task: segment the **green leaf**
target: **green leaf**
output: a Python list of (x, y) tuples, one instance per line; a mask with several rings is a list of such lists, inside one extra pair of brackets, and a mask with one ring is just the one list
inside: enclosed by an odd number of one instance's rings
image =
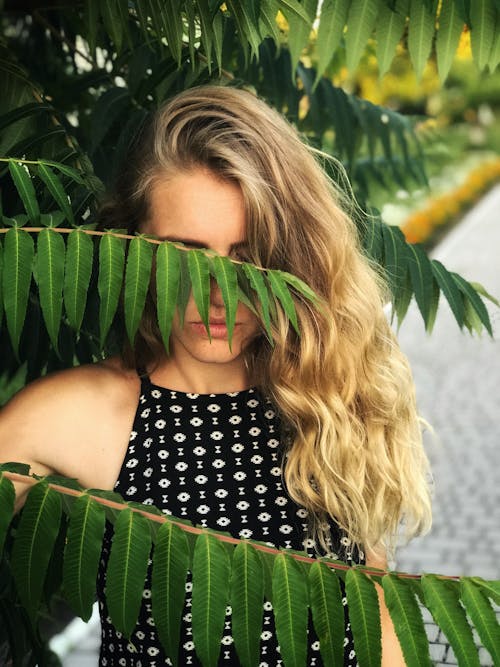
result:
[(125, 278), (124, 300), (125, 320), (127, 335), (132, 346), (134, 343), (135, 337), (143, 312), (150, 281), (153, 252), (151, 243), (141, 238), (135, 238), (131, 240), (128, 248)]
[(316, 44), (317, 59), (318, 59), (315, 85), (320, 79), (340, 44), (346, 22), (348, 9), (350, 4), (349, 0), (324, 0), (321, 8), (321, 12)]
[(203, 323), (204, 323), (207, 333), (210, 339), (209, 318), (210, 292), (210, 277), (209, 262), (207, 256), (202, 252), (198, 250), (189, 250), (187, 260), (193, 295), (195, 303)]
[(426, 604), (435, 621), (445, 634), (452, 647), (459, 664), (465, 667), (479, 667), (478, 652), (474, 642), (473, 636), (464, 611), (459, 602), (459, 594), (458, 583), (440, 579), (434, 575), (425, 575), (421, 578), (421, 582)]
[(254, 266), (250, 264), (242, 264), (243, 270), (249, 281), (252, 288), (256, 293), (258, 298), (258, 306), (261, 316), (269, 341), (273, 340), (271, 328), (271, 324), (269, 310), (270, 305), (269, 300), (269, 295), (267, 287), (264, 280), (263, 273)]
[(461, 578), (461, 598), (464, 605), (469, 616), (472, 620), (477, 631), (484, 646), (489, 652), (493, 659), (493, 664), (500, 664), (500, 627), (495, 613), (487, 597), (483, 594), (481, 588), (466, 578)]
[(292, 12), (288, 13), (284, 12), (289, 25), (288, 36), (288, 44), (291, 60), (291, 70), (292, 82), (295, 86), (295, 79), (296, 69), (303, 49), (308, 42), (316, 10), (317, 4), (316, 0), (305, 0), (302, 4), (303, 9), (308, 17), (307, 22), (304, 17)]
[(156, 536), (153, 558), (152, 585), (152, 608), (156, 629), (161, 642), (174, 665), (178, 665), (178, 651), (180, 636), (181, 619), (184, 605), (185, 593), (185, 585), (189, 563), (189, 548), (185, 532), (168, 520), (160, 526)]
[(397, 298), (407, 261), (406, 249), (403, 235), (400, 229), (386, 224), (382, 224), (381, 228), (384, 250), (384, 255), (385, 259), (384, 264), (385, 271), (388, 282), (394, 297)]
[(297, 292), (303, 296), (314, 304), (319, 305), (320, 299), (318, 296), (306, 283), (296, 276), (287, 272), (283, 271), (277, 271), (278, 275), (287, 283), (291, 285), (294, 289)]
[(100, 299), (99, 315), (100, 331), (100, 341), (101, 347), (103, 347), (117, 308), (123, 279), (123, 271), (125, 258), (124, 243), (123, 239), (117, 237), (110, 234), (106, 234), (101, 237), (99, 245), (99, 260), (98, 291)]
[(34, 251), (33, 241), (27, 232), (14, 228), (6, 233), (4, 249), (3, 276), (3, 299), (7, 325), (15, 355), (18, 356), (19, 342), (25, 319), (31, 280)]
[(93, 153), (99, 146), (111, 127), (118, 119), (121, 114), (130, 107), (130, 93), (126, 88), (120, 87), (115, 87), (108, 90), (101, 95), (94, 106), (91, 120), (92, 128), (90, 133), (91, 141), (90, 152)]
[(424, 320), (426, 327), (429, 322), (432, 300), (434, 280), (430, 261), (425, 253), (420, 246), (408, 244), (408, 264), (412, 285), (415, 294), (415, 298)]
[(431, 263), (433, 274), (440, 288), (444, 294), (449, 304), (457, 322), (462, 329), (464, 322), (464, 306), (462, 297), (459, 289), (453, 278), (444, 266), (437, 260), (432, 260)]
[(345, 582), (347, 598), (349, 607), (349, 614), (354, 640), (354, 644), (358, 661), (364, 667), (379, 667), (381, 659), (381, 628), (379, 604), (375, 586), (368, 576), (359, 570), (352, 568), (347, 571)]
[(105, 29), (113, 42), (118, 54), (121, 52), (124, 33), (124, 28), (118, 5), (122, 0), (108, 0), (105, 2), (100, 4), (100, 9)]
[(3, 471), (13, 472), (17, 474), (24, 475), (31, 478), (30, 471), (30, 465), (28, 464), (16, 462), (6, 462), (0, 464), (0, 470)]
[(426, 326), (426, 331), (430, 333), (433, 329), (435, 323), (440, 297), (440, 289), (437, 281), (433, 279), (431, 283), (431, 298), (429, 310), (429, 315), (428, 320)]
[(213, 274), (221, 291), (225, 307), (225, 315), (228, 334), (228, 339), (229, 347), (231, 350), (231, 345), (235, 322), (238, 303), (238, 287), (237, 272), (233, 263), (227, 257), (213, 256), (212, 261)]
[(62, 311), (62, 292), (64, 276), (65, 250), (65, 245), (60, 233), (56, 232), (51, 229), (44, 229), (38, 234), (36, 262), (40, 303), (45, 323), (53, 346), (58, 351), (58, 336)]
[(156, 1), (159, 6), (159, 17), (161, 17), (163, 32), (167, 40), (169, 49), (174, 60), (180, 65), (181, 61), (182, 40), (183, 34), (183, 27), (181, 17), (181, 4), (179, 0), (171, 0), (166, 3)]
[(3, 313), (3, 286), (2, 288), (3, 280), (3, 245), (0, 239), (0, 331), (2, 327)]
[(484, 303), (479, 295), (470, 284), (464, 278), (453, 272), (450, 274), (460, 290), (466, 298), (465, 306), (469, 302), (473, 310), (477, 315), (481, 323), (487, 330), (491, 337), (493, 335), (491, 323), (488, 312)]
[(276, 625), (276, 633), (283, 661), (287, 667), (305, 667), (307, 655), (308, 595), (306, 579), (301, 566), (290, 556), (283, 552), (275, 557), (273, 571), (272, 590), (273, 606)]
[(156, 254), (156, 281), (158, 322), (164, 345), (167, 352), (169, 351), (169, 339), (179, 291), (179, 281), (180, 263), (179, 250), (171, 243), (165, 242), (158, 246)]
[(460, 15), (464, 23), (467, 23), (470, 27), (470, 6), (471, 0), (455, 0), (455, 4), (456, 4), (459, 10)]
[(430, 12), (422, 0), (411, 0), (409, 19), (408, 42), (408, 48), (411, 60), (415, 69), (417, 79), (421, 79), (423, 71), (428, 59), (431, 49), (434, 32), (435, 15)]
[(106, 598), (110, 617), (115, 628), (126, 636), (130, 636), (136, 624), (141, 603), (151, 546), (151, 536), (147, 520), (137, 512), (126, 509), (119, 512), (114, 527), (114, 532), (106, 575)]
[(191, 295), (191, 283), (190, 274), (188, 266), (187, 252), (181, 251), (179, 255), (180, 264), (179, 277), (179, 284), (177, 302), (177, 306), (178, 310), (180, 327), (182, 328), (184, 324), (185, 313), (188, 302)]
[(80, 229), (76, 229), (68, 235), (65, 269), (64, 285), (63, 292), (65, 308), (69, 323), (76, 331), (80, 330), (85, 308), (92, 270), (93, 252), (93, 243), (89, 235)]
[(62, 511), (60, 495), (43, 482), (34, 485), (29, 492), (21, 516), (12, 550), (11, 565), (13, 575), (20, 600), (33, 620), (39, 608), (46, 573), (52, 550), (58, 534)]
[(221, 542), (213, 536), (207, 533), (201, 533), (196, 540), (193, 561), (192, 622), (193, 640), (196, 648), (196, 652), (204, 667), (216, 666), (221, 647), (221, 638), (224, 626), (226, 608), (229, 597), (230, 563), (228, 552)]
[(281, 41), (281, 34), (276, 19), (279, 8), (279, 0), (261, 0), (260, 4), (259, 27), (261, 37), (271, 36), (278, 50), (280, 49)]
[(207, 5), (206, 0), (196, 0), (196, 5), (200, 21), (200, 35), (201, 43), (204, 49), (207, 60), (207, 63), (209, 74), (211, 74), (212, 64), (212, 16)]
[(14, 513), (15, 497), (16, 495), (14, 486), (10, 479), (9, 479), (0, 472), (0, 543), (0, 557), (3, 551), (3, 547), (8, 528)]
[(223, 17), (221, 12), (217, 11), (213, 18), (212, 24), (213, 30), (213, 44), (217, 66), (220, 73), (222, 70), (222, 60), (223, 38)]
[(78, 171), (64, 164), (57, 162), (47, 160), (39, 161), (39, 164), (44, 164), (53, 167), (59, 171), (63, 174), (67, 176), (77, 183), (83, 186), (84, 181)]
[(351, 0), (347, 22), (347, 31), (345, 40), (346, 46), (346, 62), (349, 72), (354, 72), (365, 49), (368, 41), (372, 35), (380, 4), (378, 0)]
[(436, 43), (436, 50), (438, 70), (441, 84), (443, 84), (447, 76), (456, 53), (461, 33), (464, 27), (464, 23), (459, 11), (457, 4), (451, 1), (442, 3), (441, 10), (439, 16), (439, 22)]
[(252, 667), (259, 663), (264, 597), (264, 571), (262, 561), (256, 549), (246, 542), (240, 542), (234, 550), (232, 564), (230, 602), (232, 610), (232, 632), (241, 667)]
[(93, 57), (95, 57), (97, 38), (100, 14), (100, 8), (101, 4), (100, 0), (85, 0), (84, 11), (84, 15), (87, 32), (86, 36), (89, 46), (89, 50)]
[(494, 601), (496, 605), (500, 605), (500, 581), (489, 581), (485, 580), (480, 577), (470, 577), (471, 581), (480, 586), (483, 591), (487, 595)]
[(464, 324), (472, 335), (473, 331), (479, 336), (483, 333), (483, 326), (479, 317), (468, 298), (464, 296)]
[(240, 40), (244, 46), (247, 41), (250, 46), (252, 56), (258, 57), (259, 47), (261, 40), (258, 30), (258, 23), (253, 15), (252, 8), (253, 3), (245, 3), (240, 0), (226, 0), (227, 7), (231, 12), (237, 26)]
[(494, 32), (495, 28), (495, 9), (492, 0), (472, 0), (470, 7), (471, 33), (471, 44), (472, 56), (480, 71), (484, 69), (488, 63), (491, 51), (496, 37)]
[(187, 2), (184, 6), (184, 10), (186, 13), (187, 37), (189, 52), (189, 56), (191, 64), (191, 71), (195, 71), (197, 57), (196, 52), (196, 46), (198, 41), (197, 36), (197, 32), (198, 26), (196, 20), (194, 2)]
[(370, 257), (379, 264), (382, 264), (383, 252), (383, 243), (382, 228), (384, 223), (381, 223), (379, 220), (373, 219), (368, 221), (363, 229), (363, 245)]
[(73, 225), (74, 223), (74, 217), (72, 209), (67, 196), (64, 190), (62, 183), (49, 166), (41, 162), (38, 167), (38, 174), (45, 184), (56, 202), (60, 207), (69, 223)]
[(40, 216), (40, 212), (34, 186), (30, 175), (23, 164), (11, 159), (9, 162), (9, 170), (14, 183), (30, 220), (33, 224), (37, 224)]
[(500, 301), (491, 294), (487, 292), (483, 285), (477, 282), (473, 281), (469, 281), (469, 283), (474, 290), (481, 296), (484, 297), (500, 308)]
[(45, 227), (50, 228), (55, 228), (59, 226), (65, 219), (65, 214), (61, 211), (55, 210), (48, 213), (42, 213), (40, 216), (40, 224)]
[(300, 18), (307, 23), (311, 24), (311, 19), (314, 18), (304, 5), (297, 0), (279, 0), (279, 7), (284, 15), (286, 16), (289, 22), (292, 14), (298, 18)]
[(298, 336), (300, 336), (300, 332), (297, 317), (294, 301), (291, 296), (286, 283), (277, 271), (268, 271), (267, 276), (273, 293), (278, 299)]
[(19, 121), (41, 112), (53, 111), (53, 107), (48, 104), (36, 102), (31, 102), (15, 108), (0, 116), (0, 131), (1, 131)]
[(393, 305), (394, 311), (397, 317), (398, 327), (400, 326), (406, 315), (413, 296), (413, 290), (407, 264), (406, 267), (403, 267), (401, 280), (400, 280)]
[(381, 79), (389, 69), (396, 52), (397, 46), (401, 39), (405, 27), (409, 4), (409, 0), (396, 0), (393, 10), (384, 2), (380, 3), (380, 7), (376, 25), (376, 36), (377, 40), (376, 49), (379, 73)]
[(392, 574), (387, 574), (381, 579), (384, 592), (384, 599), (390, 614), (402, 649), (406, 664), (418, 667), (432, 667), (429, 651), (429, 646), (421, 611), (411, 587), (403, 580)]
[(500, 9), (497, 7), (495, 23), (494, 30), (494, 40), (489, 56), (488, 65), (490, 73), (494, 73), (500, 62)]
[(92, 608), (95, 597), (96, 581), (100, 558), (105, 525), (105, 513), (103, 507), (87, 494), (83, 494), (74, 500), (67, 532), (63, 568), (63, 582), (65, 598), (69, 603), (75, 614), (87, 622), (92, 614)]
[(333, 667), (344, 667), (344, 651), (343, 644), (345, 628), (344, 609), (339, 581), (335, 571), (319, 561), (317, 561), (310, 566), (309, 573), (310, 603), (314, 627), (320, 642), (320, 648), (323, 664)]

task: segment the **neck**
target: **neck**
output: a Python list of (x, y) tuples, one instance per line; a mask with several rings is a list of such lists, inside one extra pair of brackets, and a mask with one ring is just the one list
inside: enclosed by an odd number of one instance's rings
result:
[(235, 392), (247, 389), (252, 386), (251, 382), (242, 359), (238, 358), (226, 363), (218, 363), (214, 364), (202, 362), (186, 365), (176, 356), (165, 357), (152, 372), (150, 376), (153, 383), (176, 391), (202, 394)]

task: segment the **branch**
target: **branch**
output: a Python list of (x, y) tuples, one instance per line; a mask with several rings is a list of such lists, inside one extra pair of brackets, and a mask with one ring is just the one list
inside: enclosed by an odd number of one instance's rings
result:
[[(155, 514), (132, 507), (125, 502), (121, 503), (95, 495), (87, 490), (77, 490), (51, 482), (47, 485), (53, 490), (61, 494), (77, 497), (87, 494), (95, 501), (104, 506), (120, 511), (127, 509), (142, 515), (147, 519), (161, 524), (169, 522), (184, 531), (196, 535), (209, 534), (218, 540), (230, 544), (237, 545), (243, 542), (250, 543), (256, 550), (275, 555), (283, 554), (283, 550), (271, 547), (249, 540), (241, 540), (216, 531), (202, 529), (168, 517)], [(4, 470), (0, 474), (4, 476), (13, 482), (19, 482), (33, 486), (39, 482), (44, 480), (44, 476), (25, 475)], [(379, 577), (389, 573), (389, 571), (369, 568), (356, 565), (356, 569), (360, 569), (367, 575)], [(335, 570), (348, 571), (353, 568), (349, 565), (326, 560), (322, 560), (327, 566)], [(318, 559), (305, 556), (292, 552), (290, 556), (297, 561), (311, 564), (316, 563)], [(421, 580), (421, 574), (403, 573), (397, 572), (398, 577), (408, 579)], [(462, 578), (457, 575), (437, 575), (440, 579), (458, 581)]]

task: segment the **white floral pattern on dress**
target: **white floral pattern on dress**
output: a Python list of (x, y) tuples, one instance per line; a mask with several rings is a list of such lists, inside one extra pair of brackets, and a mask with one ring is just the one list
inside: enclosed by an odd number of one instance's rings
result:
[[(280, 421), (270, 401), (253, 389), (222, 394), (203, 395), (173, 391), (154, 385), (144, 377), (129, 446), (114, 489), (129, 500), (156, 505), (166, 514), (189, 519), (194, 523), (214, 529), (226, 529), (236, 537), (258, 540), (277, 547), (305, 550), (313, 557), (315, 542), (306, 536), (307, 511), (294, 503), (288, 495), (280, 472), (284, 453), (280, 449)], [(111, 531), (108, 525), (98, 580), (98, 593), (102, 630), (100, 665), (107, 667), (156, 667), (173, 664), (165, 654), (156, 634), (151, 605), (151, 567), (148, 571), (138, 623), (130, 639), (125, 639), (114, 629), (105, 604), (105, 568), (109, 554)], [(282, 665), (275, 633), (272, 605), (267, 599), (264, 604), (261, 643), (260, 667), (275, 667)], [(189, 574), (186, 584), (186, 598), (181, 631), (179, 665), (199, 666), (192, 637), (190, 606), (192, 585)], [(218, 665), (232, 667), (239, 665), (231, 634), (230, 608), (228, 608)], [(311, 623), (309, 629), (308, 667), (322, 667), (319, 642)], [(345, 667), (357, 667), (346, 607)], [(332, 523), (332, 537), (340, 554), (350, 550), (350, 543), (339, 535), (336, 526)]]

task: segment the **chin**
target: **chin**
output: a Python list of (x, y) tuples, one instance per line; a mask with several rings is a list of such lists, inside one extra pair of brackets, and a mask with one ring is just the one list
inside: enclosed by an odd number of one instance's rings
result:
[(235, 361), (241, 357), (242, 350), (239, 345), (234, 345), (230, 351), (227, 341), (218, 341), (200, 347), (199, 349), (191, 349), (190, 352), (193, 357), (199, 361), (205, 363), (230, 363)]
[(198, 362), (210, 364), (224, 364), (234, 362), (238, 359), (242, 359), (241, 355), (244, 347), (241, 340), (236, 337), (233, 340), (232, 348), (230, 351), (227, 339), (214, 339), (210, 342), (208, 338), (201, 340), (199, 338), (194, 340), (182, 338), (178, 339), (173, 350), (174, 356), (176, 353), (176, 347), (179, 353), (183, 347), (182, 357), (186, 354), (194, 360)]

